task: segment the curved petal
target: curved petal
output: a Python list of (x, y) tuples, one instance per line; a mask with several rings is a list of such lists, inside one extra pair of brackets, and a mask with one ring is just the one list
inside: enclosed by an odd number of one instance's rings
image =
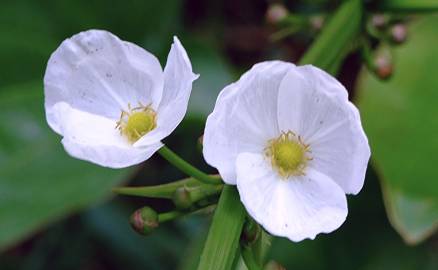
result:
[(174, 37), (174, 42), (169, 53), (165, 69), (164, 70), (164, 88), (159, 106), (157, 110), (157, 126), (154, 130), (147, 134), (135, 143), (135, 146), (142, 146), (157, 142), (166, 137), (175, 129), (185, 116), (187, 109), (193, 81), (197, 79), (199, 75), (194, 74), (192, 71), (192, 66), (185, 50), (177, 37)]
[(67, 103), (59, 102), (53, 108), (54, 116), (60, 125), (60, 130), (64, 137), (62, 141), (64, 147), (69, 154), (76, 158), (92, 162), (102, 166), (113, 168), (121, 168), (131, 166), (139, 163), (147, 159), (163, 145), (159, 142), (147, 147), (135, 148), (123, 137), (115, 127), (115, 122), (111, 119), (81, 111), (70, 107)]
[(242, 76), (239, 81), (228, 86), (222, 90), (217, 100), (214, 110), (209, 116), (207, 120), (204, 134), (203, 149), (204, 158), (210, 165), (217, 168), (224, 181), (229, 184), (236, 184), (235, 160), (240, 152), (250, 152), (261, 153), (266, 146), (268, 140), (278, 136), (279, 132), (277, 121), (277, 107), (278, 91), (280, 83), (287, 72), (294, 65), (279, 61), (268, 61), (256, 65)]
[(361, 190), (364, 182), (366, 169), (370, 155), (370, 150), (366, 136), (362, 128), (359, 113), (353, 104), (349, 102), (346, 89), (332, 77), (323, 71), (313, 66), (304, 66), (293, 69), (286, 75), (280, 87), (278, 102), (278, 118), (280, 129), (285, 131), (290, 130), (300, 135), (304, 142), (310, 145), (311, 155), (313, 159), (308, 165), (325, 174), (335, 181), (343, 188), (344, 192), (356, 194)]
[(295, 177), (284, 179), (279, 178), (277, 173), (273, 171), (269, 164), (261, 154), (241, 153), (236, 160), (237, 176), (237, 186), (242, 202), (249, 214), (271, 234), (288, 238), (296, 242), (307, 238), (314, 239), (317, 234), (331, 232), (340, 227), (345, 220), (348, 212), (346, 197), (342, 189), (328, 177), (313, 170), (308, 170), (305, 176)]
[(59, 102), (66, 102), (73, 108), (99, 115), (115, 120), (119, 118), (121, 110), (127, 110), (129, 103), (134, 107), (140, 103), (144, 105), (152, 105), (155, 109), (160, 102), (163, 85), (163, 72), (157, 59), (151, 54), (134, 44), (122, 41), (111, 33), (100, 30), (89, 30), (78, 34), (64, 41), (51, 56), (48, 63), (44, 79), (46, 116), (49, 124), (56, 132), (60, 133), (60, 128), (53, 116), (52, 107)]

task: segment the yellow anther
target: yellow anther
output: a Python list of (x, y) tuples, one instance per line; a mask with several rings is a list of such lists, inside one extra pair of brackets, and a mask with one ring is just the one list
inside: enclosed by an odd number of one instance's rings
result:
[(287, 132), (282, 132), (278, 138), (270, 140), (266, 149), (265, 150), (265, 154), (271, 159), (271, 163), (273, 167), (282, 177), (286, 178), (292, 176), (304, 175), (307, 164), (312, 158), (308, 156), (310, 146), (304, 143), (299, 135), (298, 137), (291, 131)]
[(129, 103), (128, 105), (129, 112), (122, 111), (120, 119), (117, 123), (116, 127), (120, 130), (121, 134), (125, 136), (129, 141), (129, 142), (133, 143), (152, 130), (156, 127), (156, 120), (157, 116), (155, 111), (149, 106), (144, 106), (140, 104), (140, 106), (132, 109)]

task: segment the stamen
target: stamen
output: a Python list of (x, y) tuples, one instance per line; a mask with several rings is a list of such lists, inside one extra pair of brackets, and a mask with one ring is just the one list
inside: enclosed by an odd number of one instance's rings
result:
[(128, 112), (122, 110), (119, 121), (116, 124), (116, 128), (120, 130), (120, 133), (126, 137), (130, 143), (134, 143), (143, 136), (152, 130), (156, 127), (156, 112), (152, 109), (150, 105), (145, 106), (139, 103), (139, 107), (131, 108), (131, 104), (128, 103)]
[(289, 131), (287, 132), (282, 132), (279, 137), (268, 141), (268, 145), (265, 151), (266, 156), (271, 159), (271, 164), (275, 170), (279, 173), (281, 177), (286, 178), (293, 176), (305, 175), (305, 169), (307, 166), (308, 161), (313, 159), (309, 156), (310, 150), (310, 145), (304, 143), (300, 135), (297, 136), (293, 131)]

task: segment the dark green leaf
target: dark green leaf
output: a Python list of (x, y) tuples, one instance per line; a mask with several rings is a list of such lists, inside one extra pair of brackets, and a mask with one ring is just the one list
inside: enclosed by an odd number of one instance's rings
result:
[(435, 167), (437, 159), (438, 147), (438, 93), (437, 89), (438, 79), (436, 72), (438, 68), (438, 53), (436, 46), (438, 39), (438, 17), (430, 17), (417, 22), (410, 30), (412, 34), (407, 44), (395, 50), (395, 73), (392, 79), (387, 82), (380, 81), (364, 70), (359, 83), (359, 103), (365, 128), (370, 140), (373, 161), (385, 188), (385, 201), (391, 222), (408, 243), (416, 243), (432, 233), (438, 224), (438, 173)]
[(89, 163), (73, 159), (66, 154), (60, 142), (60, 138), (46, 125), (43, 109), (43, 94), (41, 82), (1, 89), (0, 104), (1, 110), (0, 121), (0, 249), (2, 249), (55, 219), (59, 219), (72, 211), (76, 211), (96, 202), (109, 194), (112, 187), (126, 178), (129, 170), (112, 170), (96, 166)]

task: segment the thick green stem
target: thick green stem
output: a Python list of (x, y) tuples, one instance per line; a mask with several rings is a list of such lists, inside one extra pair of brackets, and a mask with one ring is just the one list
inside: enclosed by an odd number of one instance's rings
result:
[(247, 266), (248, 270), (262, 270), (262, 269), (258, 264), (255, 258), (254, 253), (251, 247), (252, 246), (243, 246), (242, 249), (242, 256), (246, 266)]
[(217, 177), (211, 176), (201, 171), (187, 162), (167, 147), (163, 146), (159, 151), (160, 155), (180, 170), (190, 176), (204, 183), (209, 184), (220, 184), (222, 183), (220, 179), (220, 177)]
[(353, 46), (355, 37), (360, 33), (362, 16), (362, 4), (360, 0), (350, 0), (344, 2), (333, 15), (314, 42), (301, 59), (299, 63), (302, 65), (305, 64), (311, 64), (319, 67), (327, 71), (332, 74), (335, 74), (341, 63), (343, 58)]
[(245, 218), (246, 213), (242, 205), (239, 200), (239, 195), (235, 187), (227, 185), (225, 185), (218, 203), (204, 248), (203, 252), (200, 259), (198, 270), (228, 270), (232, 269), (233, 264), (238, 253), (239, 241)]

